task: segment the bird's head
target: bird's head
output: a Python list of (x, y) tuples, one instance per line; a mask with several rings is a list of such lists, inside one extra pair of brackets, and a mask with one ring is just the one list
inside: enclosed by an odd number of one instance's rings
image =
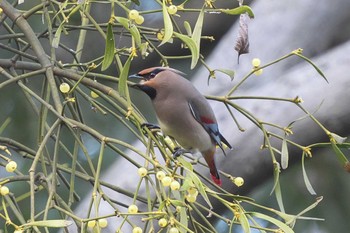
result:
[(145, 92), (151, 99), (154, 99), (157, 95), (157, 91), (160, 88), (164, 89), (168, 86), (170, 86), (176, 76), (180, 75), (184, 75), (184, 73), (175, 69), (171, 68), (163, 67), (151, 67), (153, 68), (148, 68), (141, 71), (136, 74), (130, 75), (129, 78), (135, 78), (140, 79), (142, 80), (138, 83), (134, 84), (133, 86), (137, 87), (141, 90)]

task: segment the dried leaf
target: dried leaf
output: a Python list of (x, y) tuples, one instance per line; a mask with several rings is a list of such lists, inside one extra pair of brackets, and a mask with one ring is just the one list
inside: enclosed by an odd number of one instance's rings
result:
[(242, 14), (240, 15), (239, 26), (239, 36), (236, 42), (235, 49), (238, 53), (238, 64), (240, 55), (244, 54), (249, 53), (249, 42), (248, 31), (247, 16), (246, 14)]

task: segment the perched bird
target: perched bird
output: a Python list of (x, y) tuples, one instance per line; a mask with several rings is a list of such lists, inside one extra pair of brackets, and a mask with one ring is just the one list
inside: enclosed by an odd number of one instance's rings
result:
[(232, 148), (225, 138), (220, 134), (217, 122), (213, 111), (205, 97), (186, 79), (182, 76), (182, 72), (171, 68), (161, 67), (154, 67), (143, 70), (136, 74), (129, 76), (129, 78), (140, 78), (143, 80), (134, 85), (142, 90), (151, 98), (161, 130), (167, 135), (175, 139), (185, 150), (181, 149), (173, 154), (178, 155), (184, 152), (189, 152), (194, 153), (199, 151), (206, 161), (209, 167), (211, 176), (213, 180), (216, 184), (221, 185), (220, 177), (215, 164), (214, 156), (217, 144), (225, 154), (222, 143), (226, 144), (230, 149)]

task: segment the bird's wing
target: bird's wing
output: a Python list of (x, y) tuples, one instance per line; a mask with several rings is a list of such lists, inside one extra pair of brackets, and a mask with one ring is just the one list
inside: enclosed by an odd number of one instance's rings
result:
[(221, 149), (225, 155), (227, 155), (226, 154), (222, 146), (222, 142), (228, 147), (232, 150), (232, 147), (219, 131), (218, 125), (216, 122), (216, 120), (209, 116), (209, 117), (202, 114), (198, 106), (192, 101), (191, 100), (188, 104), (191, 112), (193, 116), (203, 127), (208, 133), (210, 136)]

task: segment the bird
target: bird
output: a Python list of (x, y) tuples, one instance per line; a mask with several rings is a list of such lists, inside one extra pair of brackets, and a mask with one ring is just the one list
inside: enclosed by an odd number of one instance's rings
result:
[(183, 77), (185, 74), (178, 70), (167, 67), (150, 67), (128, 77), (141, 79), (140, 83), (135, 83), (133, 86), (145, 92), (150, 98), (152, 102), (160, 128), (164, 134), (176, 140), (181, 147), (174, 152), (174, 157), (186, 152), (195, 153), (200, 152), (208, 165), (212, 179), (217, 185), (221, 186), (222, 182), (216, 166), (214, 157), (217, 144), (226, 156), (222, 142), (229, 148), (233, 148), (220, 132), (213, 110), (205, 97), (194, 87), (190, 81)]

